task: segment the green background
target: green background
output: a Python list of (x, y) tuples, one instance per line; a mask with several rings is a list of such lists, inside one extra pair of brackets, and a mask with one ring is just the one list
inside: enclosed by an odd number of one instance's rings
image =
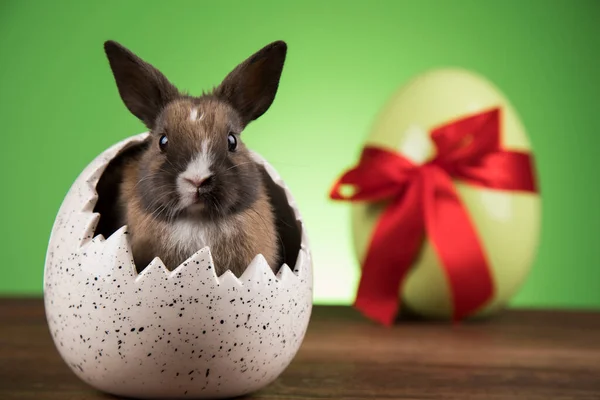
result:
[(359, 275), (351, 244), (349, 206), (326, 199), (332, 180), (354, 163), (377, 112), (396, 89), (415, 75), (433, 67), (460, 66), (484, 75), (499, 87), (516, 107), (529, 133), (537, 161), (543, 193), (543, 228), (538, 256), (528, 280), (513, 301), (513, 306), (600, 307), (599, 195), (598, 186), (600, 59), (600, 1), (308, 1), (280, 1), (4, 1), (0, 2), (0, 108), (2, 193), (0, 211), (1, 229), (0, 294), (40, 295), (46, 244), (59, 205), (76, 176), (98, 153), (125, 137), (144, 131), (143, 126), (122, 106), (101, 46), (106, 39), (116, 39), (162, 70), (175, 84), (196, 94), (217, 84), (236, 64), (272, 40), (287, 40), (289, 52), (277, 99), (268, 113), (245, 131), (245, 141), (277, 167), (294, 194), (308, 226), (315, 263), (315, 302), (320, 303), (351, 303)]

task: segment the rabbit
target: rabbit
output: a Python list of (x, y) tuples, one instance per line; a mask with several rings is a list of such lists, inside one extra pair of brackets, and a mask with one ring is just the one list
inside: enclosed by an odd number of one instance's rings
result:
[(104, 49), (120, 96), (127, 109), (148, 128), (148, 136), (139, 150), (125, 162), (117, 191), (120, 225), (127, 225), (134, 263), (139, 273), (157, 256), (170, 271), (206, 245), (210, 248), (217, 277), (229, 270), (239, 278), (257, 254), (262, 254), (275, 274), (279, 268), (280, 255), (275, 213), (267, 192), (264, 176), (240, 137), (244, 128), (267, 111), (275, 99), (287, 51), (287, 44), (283, 41), (276, 41), (264, 47), (233, 69), (218, 86), (198, 97), (181, 92), (157, 69), (117, 42), (111, 40), (104, 42)]

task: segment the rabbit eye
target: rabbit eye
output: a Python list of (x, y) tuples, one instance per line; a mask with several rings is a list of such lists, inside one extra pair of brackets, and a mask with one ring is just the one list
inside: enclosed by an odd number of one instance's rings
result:
[(233, 133), (229, 133), (228, 138), (228, 150), (231, 152), (235, 151), (237, 147), (237, 139)]
[(160, 149), (164, 151), (165, 150), (168, 143), (168, 139), (166, 135), (162, 135), (159, 140), (159, 145)]

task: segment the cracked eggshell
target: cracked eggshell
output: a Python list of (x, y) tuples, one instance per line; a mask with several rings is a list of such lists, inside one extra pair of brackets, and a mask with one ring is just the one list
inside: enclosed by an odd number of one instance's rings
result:
[(107, 164), (125, 149), (144, 140), (145, 133), (124, 140), (103, 152), (78, 177), (61, 205), (51, 235), (45, 263), (44, 292), (47, 321), (55, 344), (61, 356), (76, 375), (98, 390), (121, 396), (140, 398), (218, 398), (239, 396), (259, 390), (274, 381), (290, 363), (302, 343), (309, 321), (312, 305), (312, 260), (301, 216), (289, 191), (275, 170), (258, 155), (254, 156), (277, 186), (281, 188), (296, 220), (300, 242), (297, 260), (291, 270), (285, 263), (276, 276), (259, 253), (239, 279), (228, 271), (220, 277), (215, 276), (210, 249), (202, 248), (174, 271), (168, 271), (158, 257), (138, 275), (134, 267), (126, 225), (105, 239), (93, 234), (101, 216), (93, 211), (98, 197), (95, 187)]

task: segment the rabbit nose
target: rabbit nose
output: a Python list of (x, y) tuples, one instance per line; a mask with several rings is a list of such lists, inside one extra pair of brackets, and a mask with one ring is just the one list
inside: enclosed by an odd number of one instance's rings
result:
[(198, 189), (208, 186), (212, 181), (212, 176), (207, 176), (209, 177), (201, 178), (184, 178), (184, 180), (191, 184)]

